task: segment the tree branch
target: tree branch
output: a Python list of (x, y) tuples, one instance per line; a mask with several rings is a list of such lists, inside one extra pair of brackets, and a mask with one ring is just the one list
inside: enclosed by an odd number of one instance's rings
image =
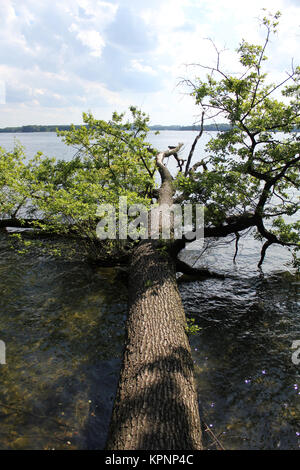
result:
[(238, 247), (240, 236), (239, 232), (236, 232), (235, 248), (235, 252), (233, 260), (234, 264), (236, 262), (236, 258), (238, 253)]
[(162, 181), (161, 186), (159, 189), (159, 196), (158, 201), (159, 205), (164, 204), (172, 205), (173, 201), (173, 189), (172, 184), (173, 178), (170, 172), (163, 162), (165, 158), (178, 153), (184, 144), (180, 142), (177, 146), (163, 152), (158, 153), (156, 157), (156, 162)]
[(203, 133), (204, 115), (205, 114), (203, 110), (201, 120), (201, 126), (199, 134), (195, 138), (190, 151), (187, 161), (184, 175), (187, 176), (188, 174), (191, 162), (194, 152), (196, 145), (198, 141), (201, 137)]
[(258, 264), (259, 269), (263, 263), (267, 249), (274, 243), (271, 241), (267, 240), (264, 244), (261, 251), (261, 256), (260, 260)]
[(185, 276), (180, 282), (187, 281), (192, 281), (197, 279), (201, 279), (213, 277), (214, 278), (225, 279), (225, 275), (212, 272), (207, 269), (203, 269), (195, 268), (189, 265), (183, 261), (177, 258), (176, 263), (176, 271), (182, 273), (187, 276)]
[(0, 228), (8, 228), (6, 227), (15, 228), (36, 228), (36, 223), (39, 222), (43, 222), (39, 219), (21, 219), (11, 218), (9, 219), (1, 219), (0, 222)]
[[(238, 216), (230, 223), (226, 225), (210, 226), (204, 228), (204, 238), (224, 238), (231, 234), (236, 234), (237, 232), (241, 232), (249, 228), (257, 226), (258, 220), (259, 220), (258, 216), (251, 214), (247, 214)], [(173, 255), (177, 255), (182, 249), (184, 249), (186, 244), (194, 241), (194, 238), (192, 236), (192, 232), (188, 232), (187, 239), (185, 236), (181, 239), (174, 240), (173, 245), (172, 251)]]

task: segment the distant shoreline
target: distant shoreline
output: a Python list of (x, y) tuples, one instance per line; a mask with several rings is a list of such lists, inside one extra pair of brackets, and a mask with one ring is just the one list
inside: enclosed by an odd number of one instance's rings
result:
[[(0, 133), (20, 133), (43, 132), (56, 132), (57, 130), (62, 131), (69, 131), (72, 127), (69, 125), (25, 125), (27, 126), (1, 128)], [(201, 126), (193, 125), (189, 126), (169, 125), (164, 126), (162, 125), (154, 125), (149, 127), (151, 131), (165, 131), (163, 130), (172, 131), (200, 131)], [(205, 125), (204, 128), (205, 131), (225, 131), (230, 129), (230, 124), (217, 124)], [(79, 128), (83, 125), (75, 125), (75, 128)]]
[[(1, 128), (0, 133), (21, 133), (44, 132), (68, 131), (71, 129), (71, 125), (25, 125), (27, 126)], [(150, 131), (200, 131), (202, 126), (198, 125), (182, 126), (176, 125), (154, 125), (149, 127)], [(204, 131), (216, 131), (223, 132), (227, 131), (231, 129), (230, 125), (226, 123), (221, 123), (219, 124), (212, 124), (204, 125), (203, 128)], [(74, 127), (77, 129), (83, 127), (83, 125), (75, 125)], [(299, 129), (295, 128), (292, 132), (300, 132), (300, 127)]]

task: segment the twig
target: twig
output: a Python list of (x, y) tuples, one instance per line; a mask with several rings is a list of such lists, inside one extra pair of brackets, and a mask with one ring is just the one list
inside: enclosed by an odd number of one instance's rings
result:
[(219, 449), (217, 450), (226, 450), (218, 438), (209, 427), (205, 422), (203, 423), (206, 429), (205, 430), (214, 440), (212, 444), (211, 445), (217, 444), (218, 447), (219, 445)]
[(200, 137), (202, 136), (204, 127), (203, 128), (204, 120), (204, 111), (202, 112), (201, 123), (201, 128), (199, 133), (196, 137), (192, 145), (187, 161), (185, 171), (185, 176), (189, 175), (188, 174), (189, 169), (190, 165), (193, 155), (196, 145)]

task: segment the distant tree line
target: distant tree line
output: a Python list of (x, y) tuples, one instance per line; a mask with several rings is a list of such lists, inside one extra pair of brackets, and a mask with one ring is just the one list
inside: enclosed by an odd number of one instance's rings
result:
[[(0, 133), (14, 133), (21, 132), (25, 133), (34, 132), (56, 132), (57, 130), (62, 131), (70, 130), (71, 126), (69, 125), (25, 125), (27, 126), (15, 127), (8, 127), (0, 129)], [(80, 128), (81, 126), (77, 125), (79, 126), (75, 126), (76, 128)]]
[[(19, 133), (42, 132), (49, 132), (66, 131), (70, 131), (72, 127), (71, 125), (25, 125), (27, 126), (15, 127), (8, 127), (0, 129), (0, 133)], [(171, 131), (201, 131), (201, 125), (191, 125), (187, 126), (173, 125), (154, 125), (148, 127), (152, 131), (162, 131), (166, 130)], [(230, 124), (224, 123), (217, 124), (208, 124), (203, 126), (203, 131), (219, 131), (224, 132), (230, 130), (231, 127)], [(297, 127), (292, 130), (296, 133), (300, 131)], [(83, 126), (77, 125), (73, 126), (77, 129), (81, 128)]]
[[(155, 130), (161, 131), (159, 130), (190, 131), (200, 131), (201, 129), (201, 125), (191, 125), (187, 126), (171, 125), (155, 125), (153, 126), (149, 126), (151, 130)], [(203, 129), (207, 131), (226, 131), (230, 129), (230, 125), (225, 123), (220, 123), (222, 124), (211, 124), (205, 125), (204, 124)]]
[[(71, 131), (71, 125), (25, 125), (27, 126), (15, 127), (8, 127), (0, 129), (0, 133), (16, 133), (23, 132), (21, 133), (36, 132), (56, 132), (57, 130), (62, 131)], [(154, 126), (149, 126), (150, 130), (155, 131), (169, 130), (174, 131), (200, 131), (201, 127), (200, 125), (181, 126), (177, 125), (152, 125)], [(230, 129), (229, 124), (212, 124), (204, 126), (204, 130), (211, 131), (225, 131)], [(79, 128), (82, 126), (78, 125), (74, 128)]]

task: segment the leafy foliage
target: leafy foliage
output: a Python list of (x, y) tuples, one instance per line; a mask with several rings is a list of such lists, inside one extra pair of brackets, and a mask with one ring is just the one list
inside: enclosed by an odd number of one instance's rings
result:
[[(294, 250), (295, 267), (299, 265), (296, 256), (299, 245), (299, 222), (295, 220), (299, 205), (300, 162), (299, 135), (296, 130), (300, 128), (300, 67), (295, 67), (280, 83), (269, 83), (265, 65), (267, 61), (266, 51), (271, 36), (277, 29), (280, 12), (272, 16), (265, 16), (261, 22), (266, 32), (263, 44), (251, 44), (243, 39), (236, 52), (241, 70), (239, 75), (226, 73), (220, 66), (220, 54), (217, 50), (217, 62), (215, 67), (199, 66), (209, 71), (205, 79), (186, 80), (192, 88), (191, 94), (203, 112), (202, 126), (186, 163), (173, 151), (179, 170), (173, 182), (176, 195), (174, 202), (202, 202), (205, 207), (205, 236), (221, 237), (241, 232), (252, 227), (256, 227), (256, 237), (264, 241), (260, 262), (262, 264), (267, 248), (275, 242)], [(106, 202), (118, 206), (120, 196), (127, 196), (128, 205), (139, 203), (150, 207), (159, 192), (155, 188), (155, 173), (157, 169), (170, 181), (171, 175), (162, 159), (159, 164), (156, 158), (158, 153), (146, 142), (149, 118), (135, 107), (130, 107), (131, 119), (125, 121), (125, 114), (114, 113), (109, 122), (95, 119), (91, 113), (83, 113), (84, 126), (71, 125), (69, 129), (57, 132), (67, 145), (73, 146), (76, 152), (71, 162), (57, 161), (39, 153), (26, 162), (22, 147), (18, 144), (12, 153), (0, 149), (0, 199), (2, 218), (21, 219), (33, 218), (32, 225), (44, 231), (78, 236), (87, 241), (89, 246), (98, 251), (99, 245), (95, 230), (98, 222), (97, 207)], [(208, 142), (204, 156), (191, 167), (191, 161), (197, 140), (202, 135), (204, 116), (209, 119), (220, 115), (230, 124)], [(121, 248), (122, 244), (107, 241), (100, 249), (108, 255)]]
[(85, 237), (89, 244), (97, 244), (95, 229), (99, 219), (96, 214), (98, 205), (105, 203), (118, 204), (119, 196), (127, 196), (128, 204), (140, 203), (149, 204), (150, 200), (149, 196), (154, 183), (153, 177), (154, 171), (153, 152), (149, 150), (149, 145), (145, 140), (148, 130), (147, 124), (148, 120), (145, 114), (133, 107), (131, 107), (131, 121), (124, 122), (124, 114), (114, 113), (111, 121), (96, 120), (91, 114), (83, 114), (84, 126), (80, 127), (71, 126), (71, 130), (58, 133), (68, 145), (74, 146), (77, 151), (73, 159), (69, 162), (48, 158), (39, 152), (26, 163), (23, 148), (18, 144), (12, 153), (0, 149), (0, 200), (2, 217), (27, 219), (31, 217), (36, 219), (34, 223), (36, 227), (44, 231), (62, 234), (71, 233), (75, 236)]
[[(192, 88), (192, 95), (207, 117), (222, 116), (229, 121), (231, 128), (224, 132), (220, 132), (208, 142), (202, 165), (196, 165), (197, 171), (189, 171), (188, 175), (179, 174), (177, 180), (177, 188), (184, 193), (186, 201), (191, 197), (204, 203), (206, 208), (206, 223), (211, 225), (226, 224), (237, 218), (252, 214), (256, 221), (257, 231), (270, 243), (279, 243), (298, 248), (299, 240), (299, 222), (287, 223), (286, 218), (295, 214), (299, 209), (300, 158), (299, 134), (295, 131), (300, 128), (300, 67), (295, 68), (279, 83), (268, 83), (268, 75), (264, 70), (264, 64), (267, 60), (265, 53), (271, 34), (276, 30), (280, 13), (278, 12), (273, 16), (265, 16), (261, 22), (267, 31), (263, 45), (250, 44), (244, 39), (237, 50), (241, 72), (239, 76), (229, 74), (220, 68), (220, 55), (217, 50), (217, 67), (199, 66), (210, 70), (205, 80), (186, 81)], [(280, 91), (283, 99), (277, 99)]]
[(187, 323), (185, 329), (186, 333), (191, 336), (199, 334), (202, 329), (200, 326), (195, 323), (195, 318), (187, 318)]

